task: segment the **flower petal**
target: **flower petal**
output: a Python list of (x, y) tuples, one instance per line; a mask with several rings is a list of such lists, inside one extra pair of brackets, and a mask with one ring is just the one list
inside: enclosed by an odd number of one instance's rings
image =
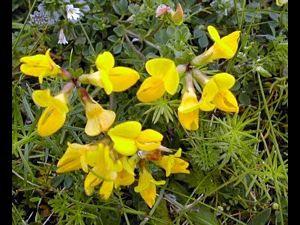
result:
[(155, 58), (147, 61), (145, 65), (146, 69), (146, 70), (151, 76), (156, 77), (163, 78), (169, 71), (171, 69), (175, 66), (176, 67), (174, 62), (172, 60), (165, 58)]
[[(179, 111), (178, 112), (178, 117), (179, 121), (184, 128), (188, 130), (197, 130), (199, 127), (199, 111), (197, 108), (197, 110), (187, 113), (183, 113)], [(199, 108), (199, 103), (198, 106)]]
[(151, 102), (158, 99), (163, 96), (164, 92), (165, 92), (164, 83), (162, 79), (157, 77), (150, 77), (146, 79), (145, 79), (141, 86), (140, 87), (136, 95), (140, 102)]
[(107, 200), (110, 196), (113, 190), (113, 188), (114, 182), (112, 181), (103, 181), (102, 185), (99, 191), (100, 196), (105, 200)]
[(48, 107), (47, 107), (42, 114), (38, 122), (37, 129), (39, 135), (43, 137), (49, 136), (51, 135), (60, 129), (63, 125), (65, 121), (66, 117), (66, 113), (62, 113), (52, 106)]
[(197, 97), (194, 91), (186, 91), (183, 95), (181, 103), (178, 109), (179, 112), (183, 113), (187, 113), (192, 112), (199, 108)]
[(217, 85), (214, 80), (214, 79), (211, 78), (206, 84), (203, 89), (203, 92), (201, 97), (200, 102), (204, 100), (207, 102), (209, 102), (213, 100), (217, 93), (218, 93), (219, 89)]
[(216, 106), (213, 104), (207, 101), (203, 100), (202, 99), (199, 103), (199, 109), (203, 111), (210, 111), (214, 110)]
[(234, 86), (235, 82), (235, 80), (234, 76), (228, 73), (217, 73), (219, 74), (215, 74), (212, 79), (213, 79), (216, 84), (217, 85), (219, 89), (229, 89)]
[(238, 104), (236, 99), (234, 95), (228, 90), (224, 90), (219, 92), (213, 101), (213, 102), (216, 106), (219, 109), (226, 112), (236, 112), (236, 114), (239, 110)]
[(110, 69), (114, 67), (115, 62), (114, 57), (110, 52), (106, 51), (101, 54), (98, 55), (96, 61), (96, 65), (99, 71), (100, 69), (100, 71), (104, 70), (108, 72)]
[(84, 184), (85, 193), (89, 196), (94, 192), (94, 187), (101, 183), (102, 181), (103, 180), (97, 177), (99, 176), (96, 176), (92, 171), (90, 172), (89, 172), (85, 179)]
[(61, 93), (59, 94), (53, 98), (52, 97), (51, 106), (52, 106), (56, 108), (60, 113), (65, 113), (69, 112), (69, 110), (67, 104), (67, 99), (66, 99), (67, 97), (65, 93)]
[(108, 71), (103, 70), (101, 71), (100, 72), (100, 76), (103, 87), (106, 93), (106, 94), (110, 95), (113, 90), (113, 85), (111, 81), (107, 72)]
[(210, 36), (212, 40), (216, 42), (220, 40), (220, 36), (216, 28), (215, 27), (210, 25), (209, 27), (208, 25), (208, 29), (207, 27)]
[(115, 67), (111, 69), (109, 73), (109, 78), (112, 83), (113, 89), (113, 91), (117, 92), (121, 92), (126, 90), (135, 84), (140, 77), (138, 72), (130, 68), (124, 67)]
[(240, 31), (235, 31), (229, 34), (230, 35), (224, 36), (222, 39), (221, 37), (221, 42), (225, 43), (231, 50), (233, 54), (232, 57), (233, 57), (237, 50), (238, 46), (239, 39), (240, 35)]
[(172, 65), (170, 65), (169, 70), (166, 74), (163, 79), (164, 81), (164, 86), (166, 90), (170, 95), (174, 95), (175, 94), (179, 84), (179, 74), (177, 70), (174, 61)]
[(136, 142), (139, 149), (141, 149), (145, 151), (151, 151), (156, 149), (160, 147), (162, 139), (163, 139), (163, 135), (156, 131), (151, 129), (146, 129), (141, 132), (137, 138)]
[(141, 130), (142, 127), (140, 123), (135, 121), (130, 121), (119, 124), (113, 128), (112, 128), (108, 131), (108, 135), (110, 136), (114, 143), (114, 146), (115, 150), (124, 155), (132, 155), (137, 151), (137, 147), (135, 141), (135, 140), (138, 136), (140, 134)]
[(46, 107), (50, 105), (51, 101), (53, 98), (50, 93), (50, 89), (45, 89), (47, 90), (37, 90), (33, 91), (32, 96), (32, 98), (35, 103), (36, 104), (42, 107)]

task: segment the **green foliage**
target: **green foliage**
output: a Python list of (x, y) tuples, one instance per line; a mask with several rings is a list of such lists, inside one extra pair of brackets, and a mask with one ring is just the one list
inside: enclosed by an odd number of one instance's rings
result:
[[(82, 5), (71, 0), (71, 4), (82, 9), (86, 4), (90, 8), (77, 23), (68, 22), (65, 10), (66, 2), (53, 0), (21, 1), (14, 0), (12, 7), (12, 171), (12, 224), (127, 224), (233, 224), (288, 224), (288, 218), (288, 181), (288, 114), (288, 5), (279, 7), (272, 1), (202, 0), (181, 1), (185, 16), (185, 22), (177, 27), (167, 18), (155, 17), (155, 11), (159, 4), (166, 4), (174, 9), (178, 1), (162, 0), (139, 0), (87, 1)], [(70, 108), (66, 122), (59, 132), (50, 137), (42, 138), (36, 133), (36, 126), (43, 109), (35, 105), (31, 97), (33, 90), (50, 88), (52, 94), (58, 94), (65, 81), (49, 77), (40, 85), (35, 77), (25, 76), (20, 72), (20, 57), (42, 53), (51, 47), (52, 57), (56, 63), (67, 69), (76, 77), (96, 70), (95, 61), (97, 55), (104, 51), (110, 51), (115, 55), (116, 65), (130, 66), (141, 74), (140, 82), (125, 92), (115, 93), (109, 97), (101, 89), (88, 85), (87, 89), (93, 98), (103, 106), (114, 110), (117, 116), (116, 121), (136, 120), (142, 123), (143, 127), (154, 128), (164, 134), (163, 144), (175, 149), (182, 148), (183, 158), (190, 162), (190, 174), (176, 174), (169, 177), (166, 185), (158, 189), (159, 196), (155, 206), (150, 210), (132, 188), (118, 188), (109, 200), (104, 201), (96, 194), (90, 197), (85, 195), (83, 186), (84, 176), (79, 172), (56, 175), (56, 164), (66, 150), (67, 143), (88, 143), (96, 141), (84, 133), (86, 119), (84, 109), (76, 91), (70, 95)], [(189, 63), (193, 58), (211, 46), (212, 42), (207, 32), (207, 25), (215, 25), (223, 36), (237, 29), (242, 31), (238, 52), (233, 59), (216, 61), (206, 68), (208, 74), (224, 71), (234, 75), (236, 83), (232, 90), (239, 102), (240, 110), (238, 114), (223, 113), (217, 110), (210, 113), (200, 112), (199, 130), (191, 132), (184, 130), (178, 121), (177, 111), (180, 101), (179, 92), (173, 96), (167, 95), (153, 103), (139, 103), (135, 95), (141, 83), (147, 77), (144, 66), (147, 59), (160, 56), (173, 59), (178, 64)], [(45, 8), (53, 16), (56, 11), (60, 16), (54, 24), (33, 24), (30, 15), (37, 11), (40, 3), (44, 3)], [(58, 33), (62, 27), (69, 43), (65, 45), (58, 45)], [(153, 171), (159, 178), (163, 171)]]

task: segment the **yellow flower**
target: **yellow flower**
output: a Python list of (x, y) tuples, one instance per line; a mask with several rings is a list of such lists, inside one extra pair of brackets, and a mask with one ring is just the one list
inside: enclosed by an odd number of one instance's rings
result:
[(214, 60), (224, 58), (224, 59), (228, 59), (232, 58), (235, 54), (237, 50), (238, 46), (238, 40), (240, 36), (240, 31), (235, 31), (226, 36), (222, 38), (220, 38), (219, 34), (215, 27), (211, 26), (208, 26), (208, 31), (210, 35), (212, 40), (216, 43), (211, 47), (212, 54), (210, 57), (211, 61)]
[(236, 52), (238, 47), (238, 43), (240, 35), (240, 31), (235, 31), (226, 36), (225, 36), (221, 38), (218, 32), (215, 27), (211, 26), (208, 26), (208, 31), (212, 40), (215, 42), (209, 49), (200, 55), (196, 57), (192, 60), (192, 64), (196, 65), (205, 64), (206, 64), (213, 61), (213, 60), (222, 59), (230, 59), (234, 56)]
[(85, 110), (87, 119), (87, 123), (85, 129), (86, 134), (90, 136), (95, 136), (99, 134), (103, 131), (107, 131), (109, 127), (113, 124), (114, 121), (116, 116), (114, 112), (110, 110), (106, 110), (102, 108), (102, 106), (95, 101), (91, 99), (85, 102)]
[(105, 92), (109, 95), (113, 92), (121, 92), (126, 90), (135, 84), (140, 77), (138, 72), (130, 68), (118, 66), (119, 67), (114, 67), (115, 61), (113, 56), (110, 52), (106, 51), (103, 53), (98, 55), (96, 60), (96, 64), (98, 71), (94, 73), (90, 74), (85, 74), (79, 77), (79, 81), (83, 83), (87, 83), (104, 88)]
[(87, 166), (88, 164), (86, 155), (88, 151), (93, 152), (97, 151), (98, 145), (83, 145), (75, 143), (68, 143), (68, 147), (66, 151), (62, 157), (59, 161), (57, 165), (58, 168), (56, 172), (59, 173), (63, 173), (72, 171), (82, 169), (86, 172), (88, 172), (88, 168)]
[(91, 195), (94, 191), (94, 187), (103, 182), (100, 189), (99, 193), (102, 198), (108, 199), (112, 192), (114, 183), (117, 178), (119, 171), (120, 173), (123, 169), (122, 163), (119, 159), (115, 159), (109, 147), (100, 143), (98, 147), (96, 152), (87, 152), (91, 154), (86, 154), (85, 160), (87, 164), (93, 167), (88, 174), (85, 180), (84, 185), (85, 191), (87, 195)]
[(153, 161), (155, 164), (161, 167), (166, 171), (166, 175), (167, 177), (170, 176), (171, 172), (172, 174), (179, 173), (185, 173), (189, 174), (190, 172), (187, 168), (189, 165), (189, 163), (182, 159), (180, 159), (182, 150), (181, 151), (181, 147), (174, 155), (162, 156), (162, 158), (161, 159), (157, 161)]
[(145, 65), (147, 72), (152, 76), (144, 80), (137, 93), (137, 98), (142, 102), (150, 102), (158, 99), (163, 96), (166, 90), (170, 95), (174, 95), (177, 89), (179, 82), (179, 75), (177, 71), (175, 63), (171, 60), (166, 58), (154, 58), (156, 59), (151, 59), (147, 61)]
[(138, 187), (137, 185), (134, 189), (136, 193), (137, 192), (140, 193), (142, 197), (147, 204), (151, 209), (153, 205), (154, 205), (156, 197), (156, 185), (164, 185), (165, 183), (166, 182), (162, 180), (160, 181), (155, 181), (151, 174), (147, 171), (145, 167), (143, 167), (140, 172), (140, 178), (139, 176)]
[(179, 120), (181, 124), (185, 129), (190, 130), (197, 130), (199, 127), (199, 106), (196, 94), (193, 90), (187, 90), (183, 95), (181, 103), (178, 109), (178, 114)]
[(282, 6), (287, 3), (288, 3), (288, 0), (276, 0), (276, 5), (278, 6)]
[(217, 108), (226, 112), (234, 112), (238, 113), (239, 109), (237, 101), (235, 97), (229, 89), (233, 86), (235, 82), (235, 78), (230, 74), (226, 73), (218, 73), (208, 80), (204, 87), (201, 99), (199, 103), (199, 108), (203, 111), (210, 111), (217, 107)]
[(37, 90), (32, 93), (32, 97), (34, 102), (38, 105), (42, 107), (47, 107), (42, 114), (38, 122), (37, 129), (39, 135), (44, 137), (52, 135), (54, 133), (60, 129), (63, 125), (65, 121), (67, 112), (69, 111), (67, 104), (67, 94), (65, 93), (61, 93), (54, 97), (51, 96), (50, 91), (49, 89), (45, 90)]
[(59, 66), (51, 59), (50, 54), (50, 49), (48, 49), (45, 54), (46, 55), (40, 54), (39, 54), (32, 56), (26, 56), (21, 58), (19, 62), (23, 63), (20, 68), (21, 72), (25, 74), (37, 77), (39, 77), (39, 83), (43, 83), (43, 78), (48, 75), (51, 76), (55, 76), (61, 73), (61, 70)]
[(147, 151), (151, 151), (157, 149), (161, 144), (163, 137), (160, 133), (156, 131), (151, 129), (147, 129), (142, 132), (142, 127), (140, 123), (136, 121), (129, 121), (120, 124), (112, 128), (108, 131), (108, 135), (110, 136), (114, 143), (114, 149), (118, 152), (123, 155), (129, 156), (135, 154), (138, 149)]

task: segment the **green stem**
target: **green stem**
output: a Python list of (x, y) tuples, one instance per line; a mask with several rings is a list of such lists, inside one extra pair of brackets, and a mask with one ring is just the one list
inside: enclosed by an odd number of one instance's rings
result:
[(96, 52), (91, 42), (90, 38), (89, 38), (83, 25), (79, 19), (79, 23), (88, 41), (90, 46), (93, 51), (95, 56), (96, 56)]

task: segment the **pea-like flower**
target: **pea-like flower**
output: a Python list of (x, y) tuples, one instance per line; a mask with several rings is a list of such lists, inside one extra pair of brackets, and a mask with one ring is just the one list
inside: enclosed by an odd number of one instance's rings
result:
[(151, 102), (158, 99), (164, 95), (166, 90), (170, 95), (174, 95), (177, 89), (179, 82), (179, 75), (177, 71), (175, 63), (171, 60), (166, 58), (154, 58), (156, 59), (151, 59), (146, 62), (146, 70), (151, 76), (144, 80), (137, 93), (137, 98), (142, 102)]
[(43, 137), (50, 136), (61, 128), (65, 122), (66, 116), (69, 110), (67, 104), (67, 100), (68, 96), (67, 93), (62, 92), (54, 97), (50, 95), (50, 90), (48, 89), (46, 90), (37, 90), (32, 93), (32, 97), (34, 102), (38, 105), (42, 107), (46, 107), (46, 108), (43, 112), (38, 122), (37, 129), (38, 134)]
[(185, 91), (183, 95), (181, 103), (178, 109), (178, 117), (181, 124), (185, 129), (190, 130), (197, 130), (199, 127), (199, 106), (196, 94), (195, 94), (194, 90), (190, 89), (186, 91)]
[(99, 54), (96, 60), (96, 64), (98, 71), (94, 73), (81, 75), (78, 80), (83, 83), (88, 83), (100, 87), (104, 88), (105, 92), (109, 95), (113, 92), (121, 92), (126, 90), (135, 84), (140, 77), (138, 72), (133, 69), (126, 67), (120, 66), (114, 67), (115, 63), (114, 57), (110, 52), (106, 51), (105, 53)]
[(81, 96), (85, 106), (85, 112), (87, 119), (87, 121), (85, 129), (86, 134), (90, 136), (95, 136), (99, 134), (104, 131), (107, 131), (114, 122), (116, 115), (113, 111), (109, 110), (106, 110), (99, 104), (90, 96), (88, 94), (85, 90), (85, 89), (81, 88), (80, 90)]
[(160, 160), (154, 161), (153, 162), (157, 165), (164, 169), (166, 172), (166, 177), (170, 176), (170, 174), (180, 173), (184, 173), (189, 174), (190, 172), (187, 168), (189, 165), (189, 163), (182, 159), (180, 159), (182, 151), (181, 148), (173, 155), (167, 155), (169, 156), (164, 155)]
[(206, 81), (203, 91), (202, 96), (200, 100), (199, 105), (200, 110), (205, 111), (210, 111), (214, 109), (215, 107), (223, 111), (228, 112), (236, 112), (236, 114), (239, 110), (238, 104), (236, 99), (232, 92), (228, 90), (233, 86), (235, 82), (235, 78), (230, 74), (226, 73), (218, 73)]
[(21, 72), (27, 75), (34, 76), (39, 78), (39, 83), (43, 83), (43, 78), (47, 76), (56, 76), (60, 74), (61, 74), (61, 70), (59, 66), (51, 59), (50, 54), (50, 49), (48, 49), (45, 54), (46, 55), (40, 54), (39, 54), (32, 56), (26, 56), (21, 58), (20, 61), (22, 64), (20, 67)]
[(98, 145), (87, 144), (85, 145), (74, 143), (68, 143), (68, 147), (66, 151), (62, 157), (59, 161), (57, 165), (58, 169), (55, 171), (58, 173), (64, 173), (76, 170), (82, 169), (86, 172), (88, 172), (88, 163), (86, 155), (90, 152), (94, 152), (98, 149)]
[(157, 181), (152, 177), (151, 173), (149, 173), (145, 167), (142, 167), (140, 171), (140, 175), (139, 179), (138, 184), (139, 185), (134, 188), (134, 191), (141, 194), (141, 196), (150, 208), (154, 205), (156, 197), (156, 186), (159, 185), (164, 185), (165, 183), (165, 181), (163, 180)]
[(99, 192), (100, 196), (106, 200), (111, 194), (113, 189), (114, 183), (118, 175), (118, 172), (121, 172), (123, 168), (122, 164), (120, 160), (115, 158), (111, 151), (109, 147), (105, 145), (100, 143), (97, 150), (96, 154), (91, 155), (87, 156), (86, 160), (88, 164), (93, 167), (88, 174), (85, 180), (84, 185), (85, 191), (87, 195), (91, 195), (94, 191), (94, 187), (102, 182), (102, 184)]
[(235, 31), (226, 36), (220, 38), (220, 36), (216, 28), (212, 26), (208, 26), (208, 31), (212, 40), (214, 41), (214, 44), (206, 51), (202, 54), (196, 57), (192, 60), (192, 64), (196, 65), (208, 63), (218, 59), (230, 59), (234, 56), (236, 52), (238, 47), (238, 43), (240, 35), (240, 31)]
[(136, 121), (129, 121), (117, 125), (109, 130), (108, 133), (114, 143), (114, 149), (118, 152), (123, 155), (129, 156), (135, 154), (139, 148), (140, 149), (146, 151), (151, 151), (157, 149), (161, 144), (162, 138), (163, 140), (163, 135), (156, 131), (151, 129), (147, 129), (142, 131), (142, 127), (140, 123)]

